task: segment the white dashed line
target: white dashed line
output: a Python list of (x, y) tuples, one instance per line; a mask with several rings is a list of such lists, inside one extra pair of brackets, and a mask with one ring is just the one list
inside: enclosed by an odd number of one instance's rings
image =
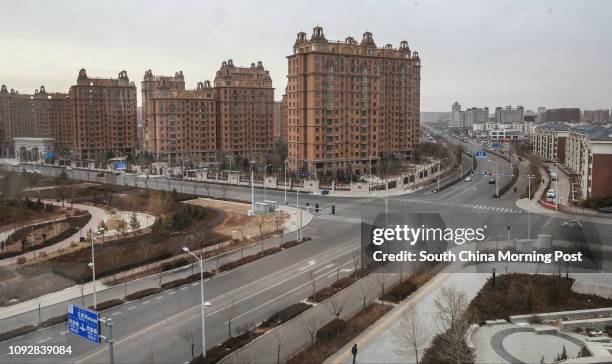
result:
[(191, 286), (195, 286), (199, 285), (199, 282), (195, 282), (191, 284), (193, 285)]
[(60, 335), (64, 335), (68, 333), (67, 329), (66, 331), (64, 331), (60, 332)]
[(172, 295), (176, 293), (176, 291), (172, 291), (168, 292), (168, 295)]
[(127, 309), (129, 310), (131, 310), (135, 309), (135, 306), (132, 306)]
[(116, 316), (121, 314), (123, 312), (119, 311), (114, 313), (113, 312), (112, 316)]
[(184, 290), (188, 288), (187, 286), (184, 286), (179, 289)]
[(158, 300), (163, 298), (163, 296), (158, 296), (154, 299)]
[(147, 300), (147, 301), (142, 302), (142, 306), (143, 305), (150, 303), (151, 302)]
[(41, 340), (37, 342), (36, 343), (36, 344), (40, 344), (48, 341), (52, 339), (52, 337), (48, 337), (46, 338)]

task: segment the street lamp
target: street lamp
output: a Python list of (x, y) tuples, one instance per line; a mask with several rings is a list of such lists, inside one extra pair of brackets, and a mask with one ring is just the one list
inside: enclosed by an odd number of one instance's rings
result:
[(284, 163), (284, 175), (285, 181), (284, 196), (284, 200), (285, 206), (287, 203), (287, 190), (288, 186), (287, 179), (287, 166), (288, 160), (285, 160)]
[(271, 166), (272, 166), (272, 164), (268, 164), (264, 166), (264, 177), (263, 181), (264, 189), (264, 201), (267, 201), (267, 189), (266, 185), (267, 173), (267, 168)]
[(385, 204), (385, 227), (388, 227), (388, 197), (386, 196), (379, 196), (375, 193), (372, 193), (371, 196), (378, 197), (379, 197), (384, 200)]
[(528, 218), (528, 239), (530, 239), (530, 225), (531, 205), (531, 180), (537, 177), (534, 175), (527, 175), (525, 176), (528, 180), (528, 197), (529, 201)]
[(201, 302), (201, 316), (202, 336), (203, 358), (207, 357), (206, 356), (205, 332), (205, 307), (211, 305), (211, 303), (207, 301), (204, 301), (204, 289), (203, 266), (203, 260), (191, 251), (186, 246), (181, 249), (185, 252), (190, 254), (198, 260), (200, 265), (200, 270)]
[(96, 284), (95, 267), (95, 262), (94, 245), (95, 231), (96, 230), (92, 229), (90, 230), (91, 234), (91, 261), (88, 265), (91, 270), (92, 268), (92, 274), (93, 296), (93, 305), (95, 311), (97, 305), (96, 296), (96, 287), (95, 282)]

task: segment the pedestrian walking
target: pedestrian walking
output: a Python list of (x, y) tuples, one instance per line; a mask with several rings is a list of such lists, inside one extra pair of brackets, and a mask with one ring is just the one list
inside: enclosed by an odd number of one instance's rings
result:
[(358, 352), (357, 345), (358, 344), (354, 344), (354, 345), (351, 350), (353, 357), (353, 364), (357, 363), (356, 362), (356, 357)]

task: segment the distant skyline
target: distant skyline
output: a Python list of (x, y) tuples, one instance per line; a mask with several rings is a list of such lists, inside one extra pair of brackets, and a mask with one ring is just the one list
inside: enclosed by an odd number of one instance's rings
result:
[(495, 1), (485, 0), (463, 1), (326, 1), (322, 7), (312, 3), (292, 1), (134, 1), (83, 2), (79, 1), (24, 1), (4, 2), (0, 20), (0, 83), (24, 93), (32, 93), (42, 84), (48, 92), (65, 92), (75, 83), (79, 68), (86, 68), (90, 77), (116, 77), (121, 70), (126, 70), (139, 89), (145, 70), (152, 69), (154, 74), (171, 75), (180, 70), (184, 71), (187, 88), (194, 88), (197, 82), (208, 79), (212, 81), (223, 60), (232, 59), (236, 65), (247, 66), (260, 60), (270, 72), (275, 89), (275, 98), (279, 100), (286, 85), (286, 56), (291, 54), (297, 31), (304, 31), (310, 36), (313, 26), (321, 25), (328, 40), (342, 40), (349, 35), (360, 41), (363, 32), (371, 31), (378, 46), (389, 43), (398, 48), (400, 40), (407, 40), (411, 49), (418, 51), (422, 61), (421, 111), (450, 111), (452, 102), (459, 101), (463, 108), (489, 106), (522, 105), (527, 109), (569, 107), (591, 109), (612, 107), (612, 33), (609, 23), (612, 1)]

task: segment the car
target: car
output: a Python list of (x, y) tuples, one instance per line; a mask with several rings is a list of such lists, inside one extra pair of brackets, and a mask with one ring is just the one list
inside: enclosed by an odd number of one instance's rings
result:
[(329, 190), (325, 189), (321, 189), (320, 191), (321, 195), (327, 195), (329, 194)]
[(552, 181), (557, 181), (558, 177), (556, 173), (554, 172), (552, 172), (550, 173)]
[(580, 220), (571, 220), (563, 222), (562, 226), (568, 228), (577, 228), (582, 229), (583, 226), (582, 225)]
[(71, 166), (67, 166), (66, 165), (65, 170), (70, 171), (72, 170), (72, 167)]
[(494, 177), (490, 177), (488, 181), (489, 184), (495, 184), (496, 182)]
[(103, 172), (98, 172), (97, 175), (97, 177), (104, 177), (105, 175), (105, 173)]
[(551, 190), (553, 189), (549, 190), (546, 194), (546, 198), (550, 198), (554, 199), (556, 196), (556, 194), (555, 190)]
[(471, 177), (469, 176), (465, 178), (465, 182), (471, 182)]

